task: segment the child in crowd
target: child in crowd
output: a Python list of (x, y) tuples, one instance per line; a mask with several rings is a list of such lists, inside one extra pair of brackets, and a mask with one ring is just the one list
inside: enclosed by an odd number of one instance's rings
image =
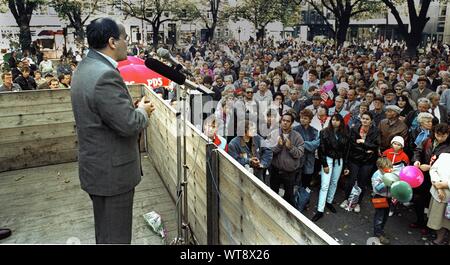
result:
[(384, 184), (383, 179), (384, 174), (392, 171), (393, 166), (391, 160), (385, 157), (382, 157), (377, 160), (376, 164), (378, 169), (373, 175), (371, 179), (374, 194), (374, 198), (372, 200), (375, 208), (374, 221), (374, 236), (379, 238), (381, 244), (385, 245), (390, 243), (389, 239), (385, 235), (384, 231), (384, 227), (387, 221), (389, 214), (389, 202), (390, 192), (388, 191), (388, 187)]
[(404, 141), (403, 137), (399, 136), (395, 136), (391, 141), (391, 146), (393, 147), (384, 151), (382, 156), (385, 157), (391, 161), (393, 165), (393, 173), (399, 174), (400, 170), (404, 167), (408, 165), (409, 165), (410, 161), (409, 157), (407, 155), (403, 150), (404, 146)]
[[(400, 173), (401, 169), (408, 165), (409, 165), (410, 161), (409, 157), (407, 155), (403, 150), (404, 146), (404, 141), (403, 137), (399, 136), (395, 136), (391, 141), (391, 144), (392, 148), (388, 149), (383, 152), (382, 156), (385, 157), (391, 161), (393, 165), (393, 168), (392, 173), (394, 173), (398, 175)], [(389, 214), (389, 216), (393, 216), (397, 205), (397, 201), (393, 198)]]

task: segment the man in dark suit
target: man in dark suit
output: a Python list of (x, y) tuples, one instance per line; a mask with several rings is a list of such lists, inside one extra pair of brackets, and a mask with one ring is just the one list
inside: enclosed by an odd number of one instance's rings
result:
[(299, 91), (295, 89), (290, 89), (290, 98), (286, 103), (286, 105), (290, 107), (296, 111), (297, 115), (298, 117), (299, 115), (299, 114), (305, 107), (304, 102), (299, 100)]
[(440, 96), (437, 92), (433, 92), (428, 94), (427, 98), (430, 100), (431, 104), (429, 111), (439, 122), (440, 123), (448, 123), (448, 116), (447, 109), (446, 107), (439, 104), (440, 102)]
[(85, 59), (82, 60), (73, 76), (71, 94), (73, 108), (77, 129), (79, 148), (79, 175), (82, 189), (88, 193), (93, 203), (96, 239), (97, 244), (117, 243), (126, 244), (131, 243), (132, 231), (132, 216), (134, 189), (141, 179), (140, 155), (138, 145), (138, 135), (148, 124), (148, 117), (154, 110), (153, 104), (145, 102), (145, 96), (140, 102), (136, 109), (124, 82), (117, 69), (118, 61), (127, 60), (127, 37), (124, 26), (108, 18), (100, 18), (92, 21), (87, 28), (87, 37), (90, 50)]

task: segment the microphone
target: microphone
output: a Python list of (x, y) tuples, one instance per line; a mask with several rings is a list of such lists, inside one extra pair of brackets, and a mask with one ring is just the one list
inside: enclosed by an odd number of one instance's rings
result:
[(157, 55), (161, 58), (167, 60), (176, 70), (181, 72), (185, 74), (186, 75), (192, 76), (192, 75), (189, 70), (185, 68), (182, 64), (177, 61), (177, 59), (170, 54), (169, 50), (165, 49), (161, 47), (157, 51)]
[(186, 80), (186, 76), (176, 70), (161, 62), (155, 59), (151, 58), (147, 58), (145, 61), (145, 66), (150, 69), (167, 78), (171, 80), (180, 85), (184, 84)]

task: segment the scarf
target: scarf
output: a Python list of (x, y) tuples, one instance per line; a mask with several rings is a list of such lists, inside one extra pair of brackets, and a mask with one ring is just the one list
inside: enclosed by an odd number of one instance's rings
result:
[(416, 146), (420, 146), (421, 145), (423, 141), (427, 139), (430, 133), (430, 131), (425, 129), (422, 129), (421, 127), (421, 132), (419, 134), (416, 138), (414, 143), (415, 143)]

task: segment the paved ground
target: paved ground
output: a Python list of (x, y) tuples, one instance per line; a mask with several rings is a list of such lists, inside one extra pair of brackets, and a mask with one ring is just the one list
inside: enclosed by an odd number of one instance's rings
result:
[[(325, 207), (325, 215), (315, 223), (334, 238), (341, 244), (349, 245), (353, 244), (360, 245), (366, 245), (368, 238), (373, 237), (373, 223), (374, 209), (366, 195), (362, 203), (360, 213), (349, 212), (343, 209), (339, 208), (339, 204), (344, 200), (344, 191), (338, 187), (335, 197), (335, 201), (334, 205), (338, 213), (332, 213)], [(419, 230), (409, 228), (409, 224), (415, 221), (415, 214), (412, 208), (401, 205), (394, 216), (389, 217), (384, 230), (391, 240), (391, 245), (426, 245), (430, 244), (429, 238), (421, 235)], [(311, 196), (311, 201), (309, 209), (303, 212), (304, 215), (311, 219), (317, 209), (317, 204), (319, 187), (314, 187)]]
[[(62, 164), (0, 173), (0, 227), (7, 227), (13, 230), (13, 236), (1, 241), (0, 244), (63, 244), (70, 243), (95, 244), (94, 224), (91, 200), (85, 192), (80, 189), (77, 163)], [(154, 233), (144, 219), (142, 214), (154, 211), (159, 212), (168, 231), (167, 244), (176, 236), (176, 225), (175, 206), (157, 173), (148, 158), (142, 157), (144, 177), (136, 189), (134, 201), (133, 244), (164, 244), (161, 237)]]

